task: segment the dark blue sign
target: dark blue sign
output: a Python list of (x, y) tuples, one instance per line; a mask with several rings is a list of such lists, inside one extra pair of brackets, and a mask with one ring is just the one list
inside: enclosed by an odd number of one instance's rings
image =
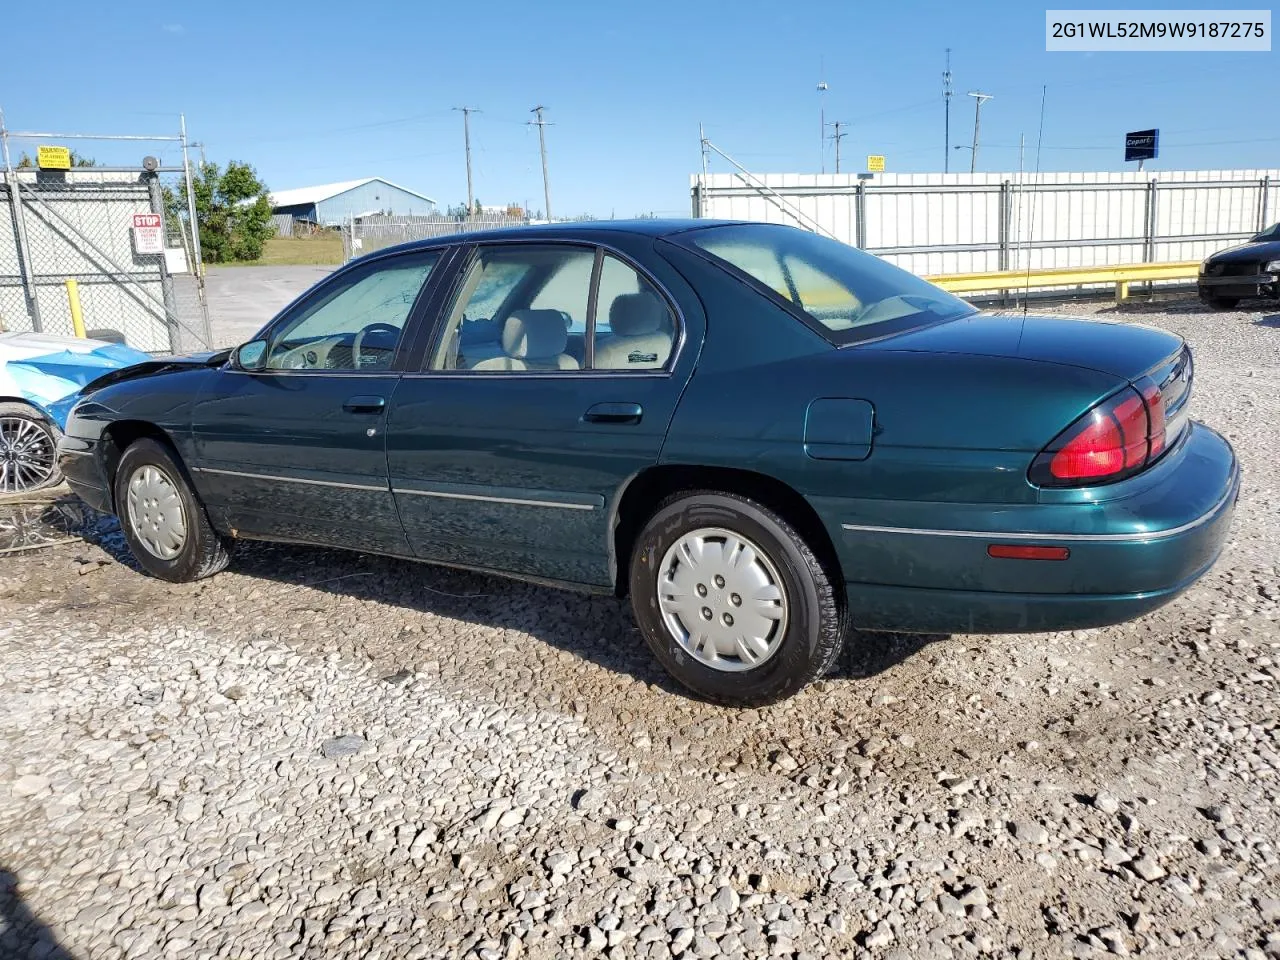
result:
[(1127, 133), (1125, 137), (1125, 161), (1153, 159), (1158, 158), (1158, 149), (1159, 133), (1158, 129), (1145, 130)]

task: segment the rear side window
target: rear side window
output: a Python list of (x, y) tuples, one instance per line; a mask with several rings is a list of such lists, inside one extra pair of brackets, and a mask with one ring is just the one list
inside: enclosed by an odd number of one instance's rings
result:
[(834, 240), (794, 228), (761, 224), (745, 224), (708, 228), (679, 235), (675, 240), (704, 252), (780, 300), (835, 343), (847, 343), (921, 326), (974, 312), (974, 307), (933, 285), (882, 260)]
[(605, 254), (602, 260), (599, 280), (592, 368), (602, 370), (641, 370), (662, 368), (669, 361), (675, 340), (676, 320), (668, 304), (651, 283), (630, 266), (612, 255)]

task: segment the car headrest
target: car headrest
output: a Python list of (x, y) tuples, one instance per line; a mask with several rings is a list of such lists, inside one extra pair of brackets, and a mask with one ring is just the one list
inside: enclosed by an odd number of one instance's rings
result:
[(544, 309), (524, 309), (514, 311), (505, 322), (502, 333), (502, 349), (507, 356), (515, 359), (538, 360), (554, 358), (564, 353), (567, 343), (567, 331), (562, 314), (558, 310)]
[(623, 294), (615, 297), (610, 307), (609, 320), (613, 334), (620, 336), (640, 336), (654, 333), (661, 329), (665, 313), (665, 308), (657, 296), (648, 290), (632, 294)]

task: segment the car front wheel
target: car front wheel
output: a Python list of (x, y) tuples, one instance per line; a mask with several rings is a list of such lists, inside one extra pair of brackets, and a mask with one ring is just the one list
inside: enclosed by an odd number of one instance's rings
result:
[(808, 544), (785, 519), (759, 503), (737, 495), (713, 492), (680, 493), (661, 504), (637, 538), (630, 567), (630, 591), (635, 618), (656, 658), (683, 686), (711, 701), (729, 705), (760, 706), (786, 698), (826, 672), (837, 657), (844, 638), (844, 616), (840, 590)]
[(203, 506), (196, 497), (184, 470), (168, 447), (154, 439), (141, 439), (127, 447), (120, 459), (115, 478), (115, 504), (123, 534), (133, 556), (145, 571), (158, 578), (173, 582), (188, 582), (204, 578), (224, 569), (229, 560), (229, 545), (211, 526)]

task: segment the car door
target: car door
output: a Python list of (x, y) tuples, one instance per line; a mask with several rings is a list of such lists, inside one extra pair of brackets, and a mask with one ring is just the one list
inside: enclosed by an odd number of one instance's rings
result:
[(289, 308), (264, 332), (259, 363), (224, 366), (194, 405), (193, 430), (196, 480), (203, 499), (215, 516), (240, 536), (322, 543), (405, 555), (409, 553), (386, 478), (385, 417), (428, 287), (443, 254), (438, 250), (422, 250), (370, 260), (339, 272)]
[(618, 251), (574, 243), (510, 242), (478, 245), (461, 271), (451, 303), (446, 302), (422, 373), (406, 375), (396, 391), (388, 423), (388, 464), (394, 496), (412, 549), (422, 559), (508, 572), (523, 576), (604, 586), (612, 583), (609, 552), (612, 510), (617, 493), (631, 476), (658, 461), (667, 428), (695, 358), (676, 301), (661, 284)]

